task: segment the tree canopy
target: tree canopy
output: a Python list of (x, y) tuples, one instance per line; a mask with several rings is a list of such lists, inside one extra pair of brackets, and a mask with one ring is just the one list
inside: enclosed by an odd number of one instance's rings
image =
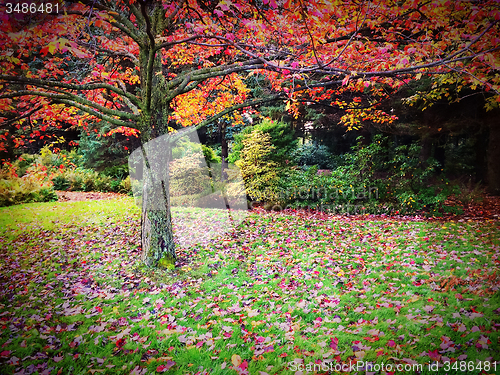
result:
[[(42, 131), (63, 121), (81, 125), (93, 117), (123, 127), (147, 132), (156, 106), (166, 104), (169, 120), (174, 119), (186, 126), (199, 124), (205, 119), (219, 115), (229, 108), (242, 106), (249, 97), (238, 73), (248, 71), (264, 74), (270, 81), (269, 93), (272, 99), (278, 96), (288, 99), (288, 109), (294, 111), (306, 91), (309, 99), (326, 99), (336, 106), (352, 108), (348, 123), (360, 118), (377, 117), (379, 121), (392, 121), (391, 116), (366, 105), (376, 103), (388, 87), (398, 87), (425, 74), (444, 74), (457, 85), (479, 86), (498, 95), (498, 22), (500, 14), (495, 2), (409, 1), (400, 2), (374, 1), (367, 2), (341, 1), (264, 1), (260, 2), (228, 1), (97, 1), (61, 2), (49, 12), (47, 7), (23, 13), (22, 8), (1, 14), (2, 86), (1, 106), (5, 124), (16, 122), (17, 126), (27, 125), (27, 118), (36, 123)], [(337, 98), (346, 90), (369, 93), (371, 103), (361, 103), (355, 96), (350, 104)]]

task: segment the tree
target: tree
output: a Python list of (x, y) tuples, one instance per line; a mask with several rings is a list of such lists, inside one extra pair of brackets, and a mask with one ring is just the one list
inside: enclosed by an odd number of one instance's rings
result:
[[(62, 120), (84, 126), (86, 121), (103, 121), (114, 126), (116, 130), (135, 129), (139, 132), (143, 151), (145, 144), (169, 132), (169, 125), (175, 120), (201, 127), (241, 108), (271, 100), (285, 99), (290, 111), (297, 113), (298, 103), (316, 98), (329, 101), (333, 106), (346, 106), (335, 98), (347, 90), (370, 91), (372, 98), (380, 97), (387, 87), (398, 87), (425, 74), (455, 73), (498, 94), (498, 79), (490, 73), (498, 68), (498, 41), (500, 12), (493, 0), (477, 2), (427, 1), (402, 1), (394, 3), (383, 0), (361, 2), (348, 0), (343, 1), (209, 0), (86, 0), (43, 4), (31, 0), (3, 6), (0, 16), (0, 50), (2, 58), (0, 109), (3, 113), (2, 130), (15, 123), (20, 127), (27, 126), (26, 119), (40, 128), (56, 125)], [(150, 209), (143, 204), (142, 221), (142, 246), (145, 262), (154, 267), (166, 253), (175, 258), (170, 212), (166, 197), (168, 186), (153, 190), (155, 175), (150, 173), (151, 180), (144, 184), (144, 193), (164, 209)], [(249, 98), (243, 86), (238, 87), (239, 75), (246, 72), (266, 75), (270, 86), (265, 98)], [(391, 117), (364, 107), (353, 97), (351, 119), (379, 116), (387, 122)]]

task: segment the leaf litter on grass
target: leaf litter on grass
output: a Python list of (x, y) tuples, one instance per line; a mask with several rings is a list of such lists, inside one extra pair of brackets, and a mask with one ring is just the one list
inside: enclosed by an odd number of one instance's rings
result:
[[(22, 230), (14, 233), (1, 232), (0, 363), (6, 373), (32, 374), (83, 373), (143, 374), (147, 373), (218, 374), (271, 374), (292, 373), (299, 365), (364, 363), (368, 362), (402, 364), (463, 361), (499, 361), (500, 298), (498, 272), (499, 226), (497, 221), (471, 222), (434, 222), (402, 220), (359, 220), (348, 217), (262, 213), (251, 215), (235, 235), (218, 238), (189, 248), (178, 247), (180, 262), (174, 271), (149, 270), (142, 267), (140, 260), (139, 214), (129, 198), (103, 203), (29, 205), (40, 214), (30, 218), (21, 215), (26, 206), (10, 207), (9, 229), (22, 222)], [(53, 213), (59, 220), (56, 225), (43, 220), (43, 211)], [(79, 215), (64, 216), (65, 209)]]

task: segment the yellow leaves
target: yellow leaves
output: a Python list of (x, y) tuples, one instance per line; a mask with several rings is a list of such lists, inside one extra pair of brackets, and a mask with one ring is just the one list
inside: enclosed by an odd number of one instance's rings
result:
[(166, 335), (171, 335), (177, 333), (177, 330), (173, 329), (165, 329), (157, 332), (159, 333), (157, 334)]
[(238, 354), (233, 354), (231, 358), (231, 360), (232, 364), (236, 367), (240, 366), (242, 362), (241, 356), (237, 355)]
[(50, 42), (47, 49), (48, 49), (48, 50), (51, 54), (55, 54), (54, 53), (57, 47), (56, 42)]
[(251, 324), (253, 328), (254, 328), (262, 324), (266, 323), (266, 321), (262, 320), (258, 320), (260, 321), (251, 321)]
[(409, 301), (408, 302), (412, 303), (418, 301), (419, 299), (420, 298), (416, 295), (413, 295)]

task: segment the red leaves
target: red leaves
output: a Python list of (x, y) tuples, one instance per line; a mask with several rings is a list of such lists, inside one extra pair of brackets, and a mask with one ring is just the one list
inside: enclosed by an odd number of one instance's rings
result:
[(177, 363), (168, 359), (165, 365), (159, 365), (156, 370), (156, 371), (162, 373), (160, 372), (165, 372), (175, 365)]
[(431, 360), (436, 361), (440, 361), (438, 360), (442, 357), (441, 356), (438, 352), (438, 349), (433, 350), (435, 351), (428, 351), (428, 356), (429, 356)]
[(336, 351), (338, 348), (338, 341), (339, 341), (337, 337), (333, 338), (331, 338), (330, 345), (329, 345), (331, 349)]

